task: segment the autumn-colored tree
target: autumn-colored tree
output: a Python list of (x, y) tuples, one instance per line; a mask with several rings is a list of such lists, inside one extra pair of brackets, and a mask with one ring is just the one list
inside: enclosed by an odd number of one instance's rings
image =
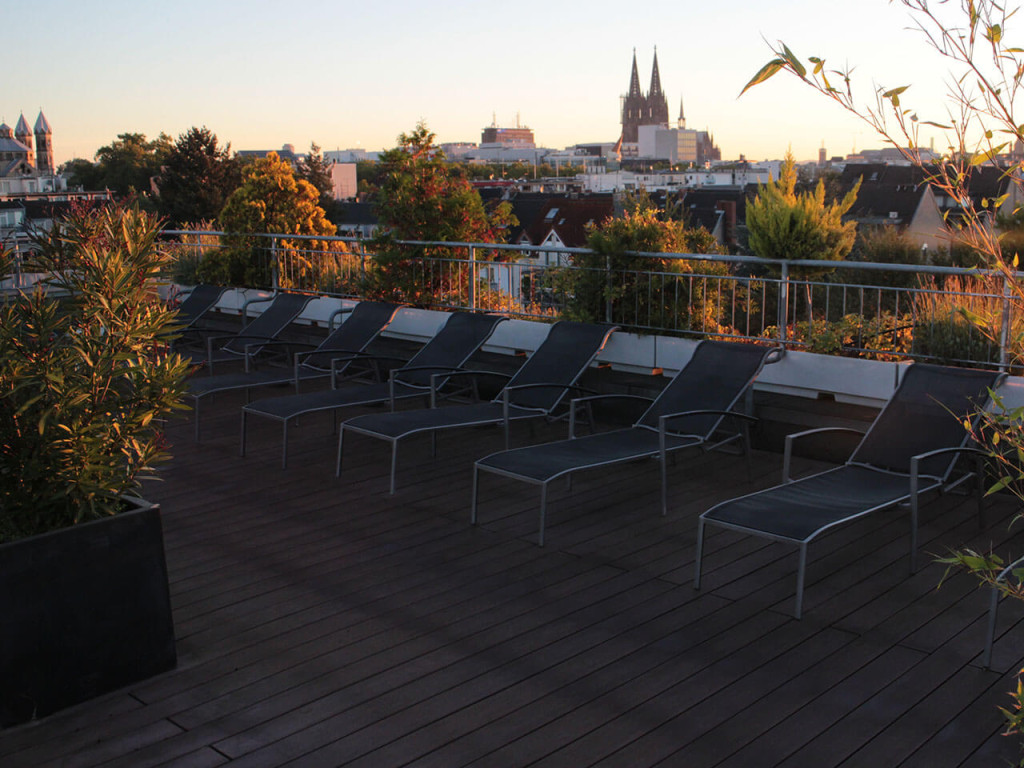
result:
[(564, 313), (570, 318), (590, 322), (605, 320), (610, 305), (612, 321), (622, 325), (640, 328), (669, 328), (693, 330), (717, 330), (718, 321), (711, 303), (705, 301), (706, 286), (703, 281), (689, 281), (682, 276), (695, 273), (721, 275), (727, 271), (723, 263), (638, 255), (658, 253), (690, 254), (723, 253), (722, 249), (706, 230), (664, 216), (644, 194), (626, 200), (624, 215), (590, 226), (586, 243), (593, 253), (571, 255), (572, 269), (561, 271), (556, 278), (557, 289), (566, 297)]
[[(219, 217), (220, 226), (226, 232), (224, 253), (201, 267), (200, 276), (205, 281), (266, 288), (271, 282), (271, 258), (266, 257), (272, 240), (251, 236), (260, 233), (282, 235), (332, 235), (337, 230), (326, 218), (318, 203), (320, 194), (311, 184), (296, 177), (290, 165), (273, 152), (243, 167), (241, 185), (230, 195)], [(279, 237), (275, 244), (277, 258), (309, 262), (302, 252), (324, 250), (319, 241), (297, 241)]]
[(459, 304), (467, 295), (469, 274), (466, 263), (467, 249), (442, 246), (402, 245), (401, 240), (492, 243), (504, 241), (506, 227), (512, 223), (511, 207), (505, 202), (489, 213), (475, 189), (446, 162), (442, 151), (434, 145), (434, 135), (421, 122), (412, 133), (399, 135), (399, 145), (380, 156), (375, 200), (381, 231), (371, 244), (376, 254), (375, 268), (369, 276), (368, 290), (374, 295), (425, 306)]

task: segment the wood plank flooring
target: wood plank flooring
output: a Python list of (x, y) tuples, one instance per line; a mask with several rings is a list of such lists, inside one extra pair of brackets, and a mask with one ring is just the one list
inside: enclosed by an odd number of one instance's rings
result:
[[(476, 429), (441, 436), (435, 458), (425, 438), (401, 447), (397, 494), (387, 496), (387, 445), (353, 437), (340, 481), (333, 476), (336, 443), (327, 418), (309, 418), (292, 432), (289, 470), (280, 470), (280, 426), (253, 420), (246, 458), (238, 457), (238, 409), (243, 397), (229, 394), (204, 407), (204, 443), (195, 444), (187, 420), (169, 425), (175, 459), (145, 494), (162, 505), (179, 655), (178, 669), (33, 723), (0, 732), (0, 766), (22, 766), (405, 766), (451, 768), (462, 766), (708, 766), (965, 766), (1006, 764), (1017, 756), (1017, 741), (999, 735), (1014, 673), (1024, 661), (1024, 611), (1007, 601), (1002, 608), (993, 670), (980, 668), (988, 597), (966, 576), (954, 575), (937, 588), (944, 569), (929, 561), (915, 575), (907, 575), (907, 516), (879, 516), (840, 529), (811, 546), (804, 620), (791, 618), (797, 556), (788, 548), (713, 529), (707, 540), (704, 589), (691, 588), (697, 515), (715, 502), (777, 482), (782, 457), (756, 452), (749, 481), (742, 459), (720, 454), (680, 458), (670, 475), (671, 512), (660, 518), (657, 468), (651, 461), (588, 473), (552, 487), (546, 548), (536, 547), (538, 488), (490, 476), (482, 478), (479, 527), (467, 524), (472, 460), (502, 447), (498, 430)], [(979, 532), (971, 498), (951, 494), (926, 505), (922, 514), (921, 551), (937, 554), (962, 544), (1020, 554), (1024, 537), (1007, 532), (1016, 504), (1005, 498), (990, 503), (989, 526)], [(561, 437), (565, 426), (515, 431), (516, 443)]]

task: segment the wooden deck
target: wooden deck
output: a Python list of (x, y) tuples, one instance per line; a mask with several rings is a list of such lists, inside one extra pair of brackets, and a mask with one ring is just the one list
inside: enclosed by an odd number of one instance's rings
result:
[[(979, 666), (988, 596), (960, 574), (936, 590), (943, 569), (934, 563), (907, 577), (907, 518), (879, 516), (830, 534), (812, 547), (804, 620), (791, 618), (796, 561), (794, 550), (716, 530), (708, 539), (705, 589), (691, 588), (697, 514), (716, 501), (776, 482), (782, 457), (758, 452), (749, 484), (741, 459), (717, 454), (680, 462), (671, 472), (671, 515), (659, 517), (656, 465), (644, 463), (578, 476), (571, 494), (560, 484), (553, 493), (547, 548), (535, 546), (537, 488), (487, 476), (482, 487), (481, 527), (467, 525), (471, 459), (500, 448), (498, 432), (482, 429), (442, 437), (434, 460), (427, 440), (413, 441), (401, 455), (398, 494), (388, 498), (385, 443), (352, 439), (343, 480), (333, 478), (334, 442), (326, 419), (309, 420), (293, 433), (290, 470), (281, 472), (278, 424), (253, 423), (248, 457), (238, 457), (238, 397), (227, 395), (205, 409), (203, 445), (192, 443), (190, 422), (170, 425), (176, 458), (146, 494), (162, 504), (179, 654), (177, 670), (0, 735), (0, 765), (7, 766), (395, 766), (686, 766), (1002, 766), (1015, 757), (1016, 740), (1000, 736), (1000, 713), (1024, 650), (1020, 607), (1004, 603), (994, 671)], [(948, 495), (924, 507), (921, 548), (932, 553), (963, 544), (1021, 551), (1024, 537), (1009, 538), (1007, 523), (1016, 506), (1006, 499), (992, 504), (989, 526), (979, 534), (969, 498)], [(563, 426), (535, 435), (561, 437)]]

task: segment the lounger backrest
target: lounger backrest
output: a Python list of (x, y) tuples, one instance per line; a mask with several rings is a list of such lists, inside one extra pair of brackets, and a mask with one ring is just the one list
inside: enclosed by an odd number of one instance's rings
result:
[[(666, 387), (637, 423), (638, 426), (657, 429), (660, 416), (684, 411), (707, 410), (731, 410), (762, 368), (766, 358), (772, 351), (771, 347), (740, 343), (712, 341), (703, 341), (698, 345), (689, 361)], [(724, 416), (706, 415), (673, 420), (670, 426), (671, 431), (695, 435), (707, 438), (717, 429)]]
[(399, 309), (400, 305), (387, 302), (361, 301), (353, 308), (347, 319), (318, 346), (317, 351), (363, 351), (392, 320)]
[(177, 309), (177, 324), (182, 328), (187, 328), (192, 325), (204, 314), (214, 306), (226, 289), (222, 287), (206, 284), (197, 284), (181, 302)]
[(510, 402), (521, 407), (538, 409), (549, 413), (554, 410), (604, 346), (615, 327), (566, 321), (561, 321), (553, 325), (546, 338), (523, 365), (509, 382), (509, 387), (533, 384), (552, 384), (557, 386), (529, 389), (519, 392), (512, 391)]
[(304, 364), (313, 369), (330, 369), (332, 356), (330, 353), (363, 351), (384, 329), (392, 320), (399, 309), (400, 305), (387, 302), (361, 301), (348, 314), (348, 318), (317, 347), (316, 353), (328, 353), (324, 355), (314, 354), (306, 358)]
[(478, 313), (456, 312), (451, 314), (443, 326), (408, 363), (408, 367), (422, 367), (426, 370), (411, 371), (406, 375), (401, 376), (401, 381), (406, 384), (419, 387), (429, 387), (431, 376), (439, 372), (438, 369), (457, 368), (465, 363), (491, 335), (498, 324), (506, 319), (500, 316)]
[[(970, 437), (962, 421), (972, 419), (976, 411), (986, 405), (989, 388), (993, 388), (1000, 377), (998, 372), (916, 363), (908, 368), (898, 389), (878, 416), (852, 456), (850, 461), (902, 473), (909, 473), (911, 457), (928, 451), (963, 446)], [(922, 473), (945, 479), (953, 467), (956, 457), (938, 456), (925, 462), (921, 467)]]
[(229, 340), (222, 348), (238, 354), (245, 354), (246, 347), (255, 343), (252, 337), (274, 338), (300, 314), (312, 297), (306, 295), (291, 293), (279, 293), (265, 310), (248, 324), (242, 332), (243, 338)]

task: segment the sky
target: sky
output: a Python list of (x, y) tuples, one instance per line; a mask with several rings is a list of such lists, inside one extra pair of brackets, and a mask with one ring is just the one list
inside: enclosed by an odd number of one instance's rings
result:
[(301, 153), (314, 141), (324, 149), (387, 149), (422, 119), (440, 142), (480, 141), (480, 129), (491, 124), (530, 126), (540, 146), (560, 148), (577, 143), (617, 140), (620, 130), (619, 98), (627, 92), (634, 47), (643, 90), (648, 90), (655, 48), (672, 120), (683, 98), (688, 128), (710, 130), (725, 159), (774, 160), (791, 148), (797, 160), (815, 160), (823, 143), (830, 157), (884, 145), (871, 130), (791, 76), (781, 75), (739, 97), (745, 83), (773, 56), (769, 44), (782, 39), (801, 59), (814, 54), (839, 67), (855, 66), (863, 104), (872, 100), (873, 87), (912, 86), (903, 98), (927, 119), (942, 120), (948, 75), (900, 5), (880, 0), (733, 0), (726, 4), (695, 0), (606, 1), (520, 0), (516, 3), (317, 0), (287, 3), (268, 0), (45, 0), (39, 3), (5, 3), (4, 26), (24, 33), (5, 35), (5, 78), (0, 93), (0, 119), (13, 127), (22, 111), (32, 126), (41, 107), (52, 128), (56, 162), (92, 155), (124, 132), (178, 136), (193, 126), (206, 126), (233, 149), (276, 149), (289, 142)]

